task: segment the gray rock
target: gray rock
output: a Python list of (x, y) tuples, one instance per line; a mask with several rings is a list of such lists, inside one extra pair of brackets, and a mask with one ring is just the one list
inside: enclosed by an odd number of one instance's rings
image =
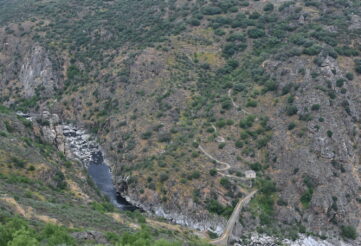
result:
[(20, 72), (19, 76), (19, 80), (22, 84), (24, 88), (24, 97), (30, 97), (34, 96), (37, 89), (38, 89), (41, 95), (48, 97), (54, 94), (55, 89), (59, 87), (59, 82), (57, 74), (53, 70), (52, 62), (51, 62), (45, 49), (40, 46), (34, 46), (28, 53), (24, 59)]
[(81, 241), (92, 241), (94, 242), (103, 244), (107, 244), (108, 242), (103, 234), (99, 232), (95, 231), (85, 231), (83, 232), (75, 232), (71, 234), (76, 240)]

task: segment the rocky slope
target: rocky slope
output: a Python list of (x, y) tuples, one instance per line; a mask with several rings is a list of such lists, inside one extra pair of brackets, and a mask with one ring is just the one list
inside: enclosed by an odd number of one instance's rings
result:
[[(93, 0), (86, 3), (58, 0), (50, 3), (43, 1), (30, 2), (28, 7), (17, 2), (0, 1), (6, 12), (0, 20), (0, 75), (1, 102), (17, 110), (38, 112), (47, 111), (57, 114), (62, 121), (84, 127), (99, 138), (99, 142), (109, 158), (118, 190), (145, 210), (191, 227), (218, 233), (224, 229), (227, 218), (238, 200), (251, 190), (250, 185), (260, 191), (241, 216), (235, 237), (256, 231), (279, 237), (293, 237), (299, 233), (308, 233), (322, 238), (345, 239), (356, 245), (360, 239), (354, 236), (361, 233), (360, 214), (360, 89), (361, 67), (360, 56), (360, 1), (330, 1), (308, 0), (286, 1), (147, 1), (101, 1)], [(232, 166), (222, 175), (215, 170), (222, 167), (199, 150), (200, 145), (215, 158)], [(253, 181), (242, 179), (246, 171), (251, 169), (257, 172), (257, 179)], [(49, 140), (59, 146), (57, 133), (48, 129)], [(12, 14), (15, 5), (21, 15), (16, 19)], [(72, 10), (64, 16), (64, 9)]]

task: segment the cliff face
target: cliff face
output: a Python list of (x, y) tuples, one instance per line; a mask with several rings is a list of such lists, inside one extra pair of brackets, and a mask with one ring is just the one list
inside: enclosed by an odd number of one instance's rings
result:
[(22, 84), (25, 98), (34, 97), (37, 90), (40, 96), (47, 97), (52, 97), (56, 89), (60, 88), (58, 75), (53, 71), (53, 65), (48, 56), (44, 48), (37, 46), (33, 46), (25, 57), (22, 63), (18, 80)]
[[(319, 67), (305, 59), (290, 59), (284, 63), (270, 62), (264, 66), (272, 70), (285, 88), (290, 81), (298, 81), (293, 84), (299, 88), (290, 94), (295, 98), (293, 103), (298, 109), (297, 115), (290, 117), (285, 116), (285, 108), (280, 107), (272, 121), (272, 127), (275, 131), (270, 148), (271, 157), (273, 160), (271, 173), (281, 190), (280, 197), (287, 202), (288, 206), (279, 208), (278, 218), (286, 223), (293, 223), (303, 221), (315, 231), (323, 231), (327, 236), (334, 235), (332, 226), (324, 226), (331, 221), (333, 225), (340, 224), (356, 224), (360, 213), (360, 205), (358, 198), (360, 184), (359, 165), (360, 149), (357, 147), (360, 143), (359, 129), (360, 101), (354, 100), (360, 93), (359, 80), (345, 80), (348, 70), (342, 67), (342, 62), (327, 56), (322, 58)], [(305, 194), (309, 188), (313, 191), (308, 210), (301, 213), (299, 205), (300, 195)], [(292, 131), (287, 130), (289, 123), (307, 115), (307, 120), (299, 123)], [(311, 73), (318, 72), (317, 78), (312, 78)], [(300, 67), (305, 70), (305, 74), (299, 74)], [(338, 81), (345, 81), (341, 87)], [(283, 65), (287, 64), (287, 69)]]
[[(35, 19), (24, 17), (20, 25), (4, 21), (1, 29), (0, 72), (1, 101), (15, 109), (56, 113), (61, 120), (81, 125), (97, 136), (111, 162), (118, 189), (132, 201), (150, 212), (182, 224), (219, 233), (223, 230), (227, 219), (237, 201), (254, 188), (261, 190), (241, 216), (239, 230), (281, 235), (283, 231), (311, 232), (322, 237), (345, 237), (345, 227), (360, 233), (361, 225), (358, 219), (361, 213), (360, 200), (360, 89), (361, 70), (360, 53), (360, 4), (356, 1), (182, 1), (96, 1), (97, 9), (75, 2), (59, 3), (44, 11), (42, 1), (34, 4), (34, 12), (29, 12)], [(43, 127), (44, 135), (63, 152), (64, 147), (59, 142), (57, 129), (50, 120), (50, 125)], [(257, 173), (257, 179), (252, 182), (243, 176), (250, 168)], [(61, 16), (60, 6), (65, 6), (73, 11), (67, 17)]]
[(50, 58), (49, 52), (40, 45), (35, 43), (25, 35), (23, 34), (31, 31), (33, 27), (33, 23), (25, 22), (21, 28), (15, 25), (11, 26), (15, 29), (14, 34), (10, 35), (6, 34), (5, 28), (0, 28), (1, 38), (1, 54), (0, 58), (2, 66), (2, 75), (0, 81), (0, 86), (2, 95), (10, 100), (10, 97), (14, 98), (19, 97), (29, 99), (34, 97), (41, 98), (48, 98), (55, 95), (56, 90), (63, 88), (63, 75), (59, 71), (58, 62), (56, 57)]

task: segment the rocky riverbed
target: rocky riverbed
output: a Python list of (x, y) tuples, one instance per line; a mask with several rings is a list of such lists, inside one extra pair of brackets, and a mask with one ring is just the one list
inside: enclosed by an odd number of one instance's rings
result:
[(57, 115), (45, 111), (41, 115), (37, 114), (26, 114), (19, 112), (17, 114), (31, 121), (35, 121), (41, 126), (42, 134), (47, 141), (56, 145), (60, 151), (64, 153), (68, 158), (75, 159), (81, 162), (87, 170), (89, 175), (92, 179), (98, 188), (109, 200), (115, 206), (123, 210), (134, 210), (137, 208), (132, 205), (116, 191), (114, 186), (110, 167), (105, 159), (101, 148), (94, 138), (83, 129), (79, 128), (72, 124), (66, 124), (62, 123)]

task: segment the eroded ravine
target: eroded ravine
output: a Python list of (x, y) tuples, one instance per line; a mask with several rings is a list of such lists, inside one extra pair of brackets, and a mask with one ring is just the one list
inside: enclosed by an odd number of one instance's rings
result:
[[(86, 169), (90, 177), (102, 194), (107, 197), (112, 204), (122, 210), (130, 210), (132, 211), (138, 208), (131, 204), (116, 191), (114, 184), (110, 167), (106, 161), (102, 150), (99, 144), (96, 142), (94, 137), (89, 134), (83, 129), (79, 128), (74, 125), (57, 122), (55, 127), (51, 118), (49, 124), (50, 132), (55, 132), (55, 136), (62, 139), (61, 143), (62, 147), (56, 146), (59, 148), (63, 148), (67, 156), (76, 159), (82, 163)], [(29, 114), (19, 113), (18, 115), (32, 121), (38, 119), (42, 119), (45, 115)], [(56, 136), (58, 134), (62, 136)]]

